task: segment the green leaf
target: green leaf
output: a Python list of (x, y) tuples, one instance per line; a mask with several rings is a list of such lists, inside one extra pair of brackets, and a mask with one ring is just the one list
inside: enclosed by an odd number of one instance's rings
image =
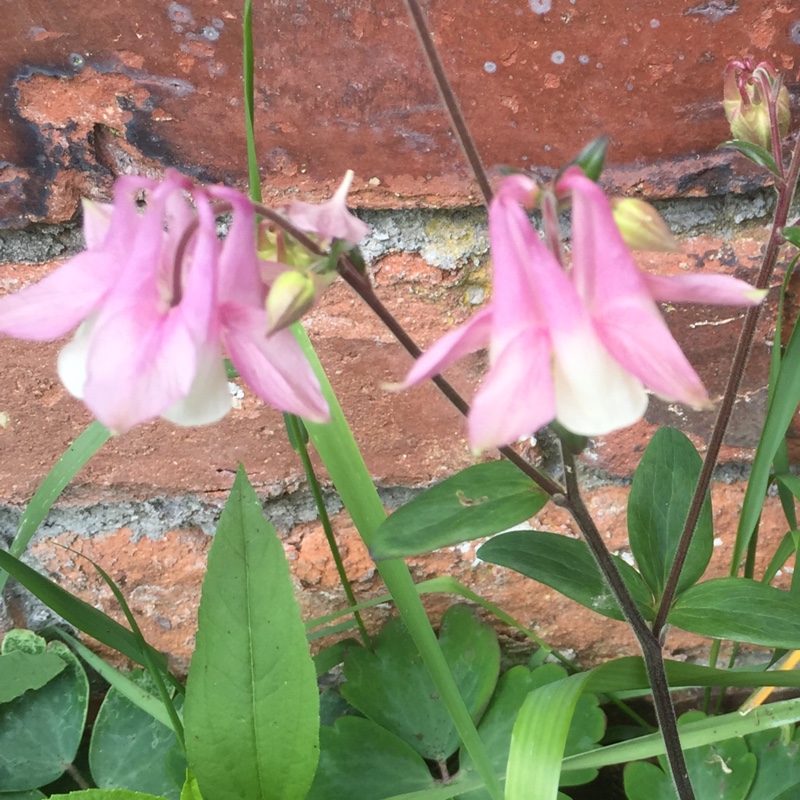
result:
[(203, 800), (195, 776), (188, 770), (187, 770), (185, 782), (181, 792), (180, 800)]
[(164, 800), (166, 799), (149, 794), (120, 789), (89, 789), (65, 794), (50, 795), (50, 800)]
[[(796, 723), (800, 718), (800, 699), (772, 703), (759, 707), (744, 716), (738, 711), (728, 714), (709, 718), (685, 725), (681, 732), (681, 740), (685, 750), (790, 724)], [(575, 769), (596, 768), (613, 764), (625, 763), (632, 760), (650, 758), (664, 753), (663, 738), (660, 733), (653, 733), (631, 740), (610, 745), (585, 753), (575, 754), (564, 759), (563, 768), (566, 772)]]
[(790, 594), (750, 579), (740, 578), (722, 578), (701, 583), (693, 587), (678, 598), (669, 615), (669, 623), (679, 628), (713, 638), (725, 639), (770, 647), (800, 649), (800, 615), (797, 601)]
[(17, 792), (7, 792), (0, 793), (0, 800), (42, 800), (46, 797), (43, 793), (36, 789)]
[(170, 727), (172, 723), (169, 715), (160, 699), (144, 689), (139, 685), (104, 661), (97, 655), (68, 633), (58, 628), (47, 629), (65, 640), (77, 654), (116, 690), (140, 709), (166, 727)]
[(596, 182), (598, 181), (604, 168), (606, 153), (610, 139), (606, 134), (596, 138), (583, 148), (580, 153), (576, 156), (572, 163), (581, 168), (588, 178)]
[(310, 791), (306, 800), (333, 800), (339, 798), (350, 800), (381, 800), (391, 795), (407, 793), (433, 788), (435, 784), (427, 765), (416, 751), (399, 737), (368, 719), (347, 716), (339, 719), (333, 727), (323, 727), (320, 732), (320, 758), (319, 767)]
[[(628, 525), (630, 546), (641, 574), (656, 597), (660, 598), (670, 571), (702, 466), (702, 460), (689, 439), (680, 431), (670, 428), (661, 428), (653, 436), (634, 474), (628, 505)], [(713, 551), (713, 524), (710, 499), (706, 497), (678, 586), (678, 594), (695, 583), (703, 574)]]
[[(33, 536), (64, 489), (80, 470), (111, 436), (110, 431), (96, 420), (71, 444), (39, 486), (23, 512), (16, 535), (9, 548), (9, 552), (14, 556), (21, 556)], [(8, 574), (0, 571), (0, 594), (7, 580)]]
[[(727, 800), (744, 800), (749, 797), (755, 774), (757, 761), (742, 738), (734, 738), (684, 751), (691, 783), (698, 798), (723, 798)], [(675, 800), (676, 793), (667, 769), (666, 760), (663, 756), (659, 759), (661, 767), (641, 762), (630, 763), (624, 770), (624, 784), (627, 800)], [(706, 719), (702, 712), (693, 711), (681, 716), (679, 726)], [(761, 795), (754, 795), (760, 800), (764, 800)]]
[[(0, 550), (0, 569), (5, 569), (27, 589), (57, 614), (80, 630), (119, 652), (139, 664), (145, 666), (145, 659), (133, 633), (104, 613), (66, 591), (5, 551)], [(162, 654), (151, 648), (150, 654), (155, 663), (163, 670), (167, 669), (166, 659)]]
[[(497, 773), (503, 774), (509, 757), (513, 725), (527, 696), (535, 689), (566, 677), (566, 671), (554, 664), (547, 664), (532, 670), (519, 666), (514, 667), (504, 674), (501, 679), (478, 729)], [(565, 749), (565, 755), (585, 751), (596, 747), (605, 730), (605, 717), (594, 694), (582, 694), (578, 700), (568, 734)], [(592, 769), (564, 774), (568, 784), (575, 785), (593, 780), (598, 771)], [(486, 800), (489, 794), (482, 788), (459, 796), (459, 800)], [(465, 754), (461, 760), (461, 771), (468, 774), (475, 771), (470, 758)]]
[[(186, 759), (172, 729), (160, 723), (112, 687), (105, 697), (93, 727), (89, 753), (89, 761), (92, 777), (99, 788), (119, 788), (161, 795), (169, 800), (180, 800), (186, 773)], [(140, 673), (132, 675), (132, 680), (151, 695), (155, 690), (152, 679), (146, 680)], [(176, 708), (180, 708), (182, 697), (176, 700)]]
[(781, 232), (786, 240), (796, 247), (800, 248), (800, 226), (794, 225), (796, 226), (788, 226), (783, 228)]
[(574, 711), (590, 673), (581, 673), (543, 686), (530, 693), (523, 704), (513, 728), (506, 778), (506, 800), (556, 800), (561, 774), (561, 764)]
[(755, 454), (742, 508), (731, 558), (732, 569), (737, 570), (757, 525), (770, 479), (770, 469), (776, 454), (784, 441), (784, 437), (800, 402), (800, 320), (794, 326), (781, 363), (781, 367), (774, 388), (772, 401), (769, 405), (760, 440)]
[(64, 670), (45, 685), (0, 706), (0, 792), (33, 789), (55, 781), (74, 760), (82, 735), (87, 713), (89, 689), (87, 677), (79, 661), (63, 643), (51, 643), (48, 648), (65, 662)]
[(0, 655), (0, 704), (9, 702), (29, 691), (41, 688), (65, 669), (66, 665), (65, 661), (52, 651), (47, 651), (40, 654), (33, 654), (17, 651)]
[[(374, 640), (374, 653), (359, 647), (349, 650), (344, 662), (345, 683), (340, 691), (348, 702), (371, 720), (399, 736), (425, 758), (437, 761), (446, 760), (459, 746), (460, 740), (449, 714), (402, 621), (396, 618), (387, 623)], [(478, 620), (473, 611), (466, 606), (456, 605), (447, 610), (442, 620), (439, 639), (443, 653), (473, 720), (479, 719), (490, 698), (498, 680), (500, 661), (499, 647), (493, 629)]]
[(747, 736), (745, 742), (758, 761), (755, 779), (747, 800), (776, 800), (780, 798), (787, 800), (798, 797), (800, 782), (800, 730), (789, 727), (757, 732)]
[(302, 800), (312, 782), (318, 759), (319, 701), (315, 673), (281, 540), (264, 516), (258, 498), (240, 467), (211, 545), (199, 611), (199, 627), (187, 684), (185, 711), (185, 728), (190, 767), (206, 800), (226, 800), (236, 797), (252, 800)]
[[(477, 556), (483, 561), (507, 567), (544, 584), (602, 615), (619, 620), (624, 619), (622, 612), (604, 580), (585, 542), (556, 533), (518, 530), (500, 534), (492, 538), (477, 550)], [(652, 596), (643, 579), (635, 569), (618, 557), (613, 557), (640, 611), (648, 619), (653, 619)]]
[(773, 157), (763, 148), (759, 146), (743, 140), (736, 139), (721, 143), (717, 149), (731, 149), (737, 151), (756, 164), (767, 169), (776, 177), (780, 177), (779, 171)]
[(347, 652), (350, 648), (360, 646), (358, 641), (352, 638), (348, 638), (337, 642), (321, 650), (314, 658), (315, 669), (317, 677), (321, 677), (335, 667), (342, 663)]
[(547, 502), (547, 495), (513, 465), (505, 460), (474, 465), (428, 489), (393, 513), (380, 525), (370, 545), (370, 552), (376, 560), (415, 555), (499, 532), (526, 520), (538, 512)]

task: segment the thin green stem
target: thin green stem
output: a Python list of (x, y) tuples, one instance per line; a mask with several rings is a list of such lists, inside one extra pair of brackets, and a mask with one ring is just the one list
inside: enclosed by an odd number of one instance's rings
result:
[[(295, 324), (292, 329), (305, 354), (315, 371), (330, 409), (331, 421), (326, 424), (305, 422), (311, 438), (328, 472), (364, 543), (369, 547), (378, 527), (387, 516), (361, 454), (317, 355), (301, 325)], [(500, 782), (483, 743), (450, 671), (408, 568), (400, 558), (376, 563), (377, 568), (429, 672), (458, 733), (492, 799), (502, 800), (503, 794)]]
[[(327, 542), (335, 564), (340, 581), (350, 606), (356, 606), (357, 602), (342, 559), (340, 550), (334, 534), (322, 493), (321, 487), (310, 458), (300, 426), (300, 422), (296, 416), (291, 414), (285, 414), (287, 424), (292, 428), (298, 451), (317, 509)], [(354, 610), (353, 615), (359, 630), (364, 646), (370, 649), (371, 641), (359, 610)]]
[(245, 0), (243, 18), (243, 90), (245, 117), (245, 127), (247, 142), (247, 156), (250, 196), (253, 201), (260, 203), (262, 199), (254, 130), (254, 48), (252, 30), (252, 0)]
[[(666, 624), (667, 619), (705, 498), (707, 494), (746, 367), (762, 306), (758, 305), (748, 309), (740, 335), (726, 387), (693, 498), (664, 590), (653, 627), (654, 633), (658, 637)], [(800, 137), (797, 138), (785, 182), (780, 189), (773, 224), (755, 286), (758, 290), (767, 288), (776, 265), (778, 253), (783, 240), (781, 229), (785, 226), (800, 171)], [(731, 573), (738, 569), (738, 565), (732, 565)]]

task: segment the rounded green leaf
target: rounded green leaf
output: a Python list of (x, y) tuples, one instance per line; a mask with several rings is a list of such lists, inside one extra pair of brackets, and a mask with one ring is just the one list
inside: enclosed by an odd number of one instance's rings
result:
[(48, 646), (48, 650), (57, 654), (66, 664), (62, 672), (41, 688), (29, 691), (10, 702), (0, 705), (0, 792), (34, 789), (55, 781), (74, 760), (82, 736), (88, 705), (89, 686), (86, 675), (79, 661), (65, 645), (56, 641)]
[(65, 794), (50, 795), (50, 800), (164, 800), (164, 798), (148, 794), (126, 790), (89, 789)]
[[(374, 639), (374, 653), (361, 648), (349, 650), (344, 662), (345, 683), (340, 690), (349, 703), (370, 719), (400, 737), (424, 757), (436, 761), (446, 760), (459, 746), (460, 740), (450, 716), (403, 622), (393, 618)], [(480, 622), (468, 606), (458, 605), (449, 608), (443, 618), (439, 637), (440, 645), (461, 694), (474, 721), (480, 717), (494, 690), (499, 675), (500, 653), (495, 633), (491, 627)]]
[(30, 690), (41, 688), (65, 669), (67, 663), (50, 650), (39, 654), (34, 654), (18, 651), (0, 654), (0, 704), (9, 702)]
[(427, 765), (418, 753), (400, 738), (370, 720), (357, 717), (342, 717), (331, 727), (322, 727), (320, 733), (320, 758), (318, 770), (306, 800), (382, 800), (387, 797), (433, 788), (435, 784)]
[[(763, 794), (750, 792), (756, 771), (756, 757), (749, 751), (744, 739), (736, 737), (698, 747), (686, 749), (684, 753), (690, 779), (697, 798), (719, 798), (725, 800), (769, 800)], [(627, 765), (624, 775), (624, 785), (628, 800), (674, 800), (675, 796), (672, 780), (668, 775), (666, 757), (659, 756), (660, 769), (654, 765), (637, 762)], [(694, 711), (682, 715), (678, 722), (680, 726), (704, 720), (706, 716), (702, 712)]]
[[(535, 689), (566, 678), (566, 671), (556, 664), (547, 664), (532, 670), (519, 666), (513, 667), (500, 678), (495, 692), (478, 729), (496, 771), (501, 775), (505, 771), (510, 749), (512, 730), (519, 711), (529, 693)], [(586, 693), (579, 697), (567, 736), (564, 754), (568, 755), (593, 749), (601, 739), (605, 730), (605, 717), (594, 694)], [(562, 785), (576, 785), (592, 781), (597, 775), (596, 768), (562, 773)], [(458, 796), (458, 800), (489, 800), (489, 795), (484, 787)], [(468, 754), (462, 752), (461, 771), (473, 772), (474, 768)]]
[[(173, 731), (167, 727), (112, 688), (106, 695), (93, 727), (88, 759), (92, 776), (99, 789), (124, 789), (161, 795), (169, 800), (180, 800), (181, 790), (184, 784), (187, 764)], [(138, 685), (149, 684), (140, 674), (133, 678)], [(184, 699), (180, 697), (176, 699), (176, 707), (180, 708)]]
[(528, 519), (539, 511), (547, 502), (548, 496), (516, 467), (508, 461), (495, 461), (472, 466), (428, 489), (390, 515), (378, 528), (370, 544), (370, 552), (376, 560), (415, 555), (499, 532)]
[(747, 745), (757, 761), (756, 774), (748, 800), (789, 800), (800, 797), (800, 729), (793, 729), (789, 726), (779, 729), (754, 733), (744, 737)]

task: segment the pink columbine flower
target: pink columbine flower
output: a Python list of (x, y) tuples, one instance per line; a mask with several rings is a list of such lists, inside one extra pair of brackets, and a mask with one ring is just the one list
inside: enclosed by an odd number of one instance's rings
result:
[(288, 206), (287, 215), (292, 224), (304, 232), (313, 233), (321, 239), (328, 242), (334, 239), (341, 239), (353, 244), (359, 243), (369, 232), (369, 226), (351, 213), (347, 208), (346, 200), (354, 175), (353, 170), (348, 170), (341, 184), (329, 201), (321, 204), (313, 204), (295, 200)]
[[(60, 352), (57, 371), (69, 392), (83, 400), (96, 417), (114, 432), (123, 432), (140, 423), (162, 416), (180, 425), (206, 424), (222, 418), (232, 406), (223, 360), (222, 342), (238, 370), (262, 399), (282, 409), (319, 421), (327, 418), (328, 410), (313, 372), (292, 335), (266, 337), (265, 286), (261, 280), (255, 249), (254, 207), (242, 195), (224, 187), (199, 187), (173, 170), (160, 183), (141, 177), (123, 177), (115, 185), (113, 205), (84, 203), (84, 227), (87, 249), (37, 284), (0, 299), (0, 333), (40, 341), (57, 339), (77, 327), (74, 337)], [(213, 199), (229, 202), (234, 210), (231, 231), (223, 243), (217, 237)], [(137, 207), (137, 197), (148, 191), (144, 213)]]
[(573, 266), (568, 274), (529, 223), (524, 207), (530, 205), (539, 188), (527, 176), (515, 175), (505, 178), (489, 208), (489, 229), (494, 268), (492, 302), (465, 325), (443, 337), (417, 361), (404, 382), (406, 387), (436, 374), (466, 353), (489, 346), (490, 369), (473, 401), (468, 421), (470, 446), (476, 451), (506, 445), (556, 419), (575, 434), (600, 435), (633, 423), (643, 415), (647, 404), (646, 388), (670, 399), (704, 407), (709, 400), (704, 388), (665, 325), (655, 301), (668, 299), (741, 304), (756, 304), (764, 296), (745, 283), (725, 276), (691, 276), (671, 278), (648, 276), (637, 268), (615, 224), (609, 203), (601, 189), (576, 168), (567, 171), (556, 188), (559, 193), (571, 192), (573, 204)]

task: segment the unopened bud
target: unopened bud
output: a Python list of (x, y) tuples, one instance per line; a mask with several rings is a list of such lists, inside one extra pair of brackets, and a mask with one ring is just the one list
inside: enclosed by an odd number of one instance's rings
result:
[(614, 219), (626, 244), (632, 249), (636, 250), (672, 252), (678, 250), (680, 246), (678, 241), (672, 233), (661, 216), (652, 205), (638, 198), (612, 198), (611, 202)]
[(304, 313), (312, 307), (316, 296), (316, 287), (313, 277), (306, 273), (293, 270), (287, 270), (279, 275), (272, 285), (266, 299), (266, 307), (268, 323), (267, 333), (272, 333), (287, 327), (300, 319)]
[(730, 62), (725, 72), (724, 93), (724, 109), (734, 138), (759, 146), (768, 152), (772, 152), (772, 129), (770, 115), (771, 106), (775, 115), (779, 135), (781, 139), (787, 136), (791, 124), (790, 96), (781, 76), (769, 62), (761, 62), (755, 67), (750, 59)]

